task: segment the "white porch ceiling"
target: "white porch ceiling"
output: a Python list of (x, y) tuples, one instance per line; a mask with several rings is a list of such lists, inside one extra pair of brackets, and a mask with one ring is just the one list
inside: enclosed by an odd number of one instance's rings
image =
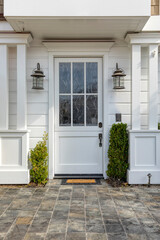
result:
[(120, 39), (124, 39), (127, 32), (138, 32), (142, 30), (144, 26), (148, 19), (148, 17), (94, 17), (86, 18), (82, 17), (74, 18), (76, 17), (65, 18), (61, 17), (57, 18), (29, 18), (25, 17), (21, 18), (20, 17), (16, 18), (7, 18), (7, 20), (11, 25), (15, 31), (20, 32), (31, 32), (35, 40), (53, 39), (57, 38), (58, 39), (65, 39), (69, 38), (80, 39), (99, 38)]

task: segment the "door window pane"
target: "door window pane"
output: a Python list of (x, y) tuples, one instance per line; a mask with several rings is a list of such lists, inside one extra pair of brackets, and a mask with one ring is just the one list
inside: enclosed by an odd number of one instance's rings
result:
[(98, 122), (98, 97), (94, 95), (90, 95), (86, 96), (86, 125), (89, 126), (97, 126)]
[(89, 93), (97, 93), (98, 86), (97, 84), (98, 80), (97, 82), (98, 76), (98, 67), (96, 62), (89, 62), (91, 63), (86, 63), (86, 92)]
[(63, 95), (61, 96), (59, 96), (59, 115), (60, 115), (59, 119), (60, 123), (59, 122), (60, 126), (70, 126), (71, 124), (71, 96), (65, 95), (67, 96)]
[(84, 96), (82, 95), (76, 96), (78, 95), (74, 96), (73, 97), (73, 123), (74, 127), (76, 125), (83, 126), (84, 124)]
[(62, 93), (71, 93), (71, 63), (59, 63), (59, 92)]
[(73, 93), (84, 93), (84, 63), (73, 63)]

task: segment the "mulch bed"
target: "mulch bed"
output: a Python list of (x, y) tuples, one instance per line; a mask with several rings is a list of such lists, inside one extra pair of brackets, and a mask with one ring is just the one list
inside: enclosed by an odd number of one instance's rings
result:
[(128, 183), (123, 181), (109, 178), (106, 180), (107, 184), (111, 185), (113, 187), (125, 187), (129, 186)]

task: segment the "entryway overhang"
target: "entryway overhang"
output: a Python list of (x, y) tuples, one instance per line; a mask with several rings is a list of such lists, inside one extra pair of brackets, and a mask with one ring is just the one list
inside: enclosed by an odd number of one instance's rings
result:
[(107, 17), (109, 16), (101, 17), (94, 16), (92, 17), (33, 17), (19, 17), (11, 16), (13, 17), (5, 16), (7, 20), (16, 32), (31, 32), (35, 40), (53, 39), (101, 39), (105, 38), (112, 39), (123, 39), (127, 32), (140, 32), (143, 28), (149, 17), (150, 16), (146, 16), (140, 17), (141, 16), (136, 16), (122, 17), (124, 16), (116, 17)]

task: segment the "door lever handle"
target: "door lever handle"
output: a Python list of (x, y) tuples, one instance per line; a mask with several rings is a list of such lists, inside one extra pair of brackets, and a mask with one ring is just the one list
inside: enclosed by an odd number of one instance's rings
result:
[(102, 147), (102, 133), (99, 133), (99, 147)]

